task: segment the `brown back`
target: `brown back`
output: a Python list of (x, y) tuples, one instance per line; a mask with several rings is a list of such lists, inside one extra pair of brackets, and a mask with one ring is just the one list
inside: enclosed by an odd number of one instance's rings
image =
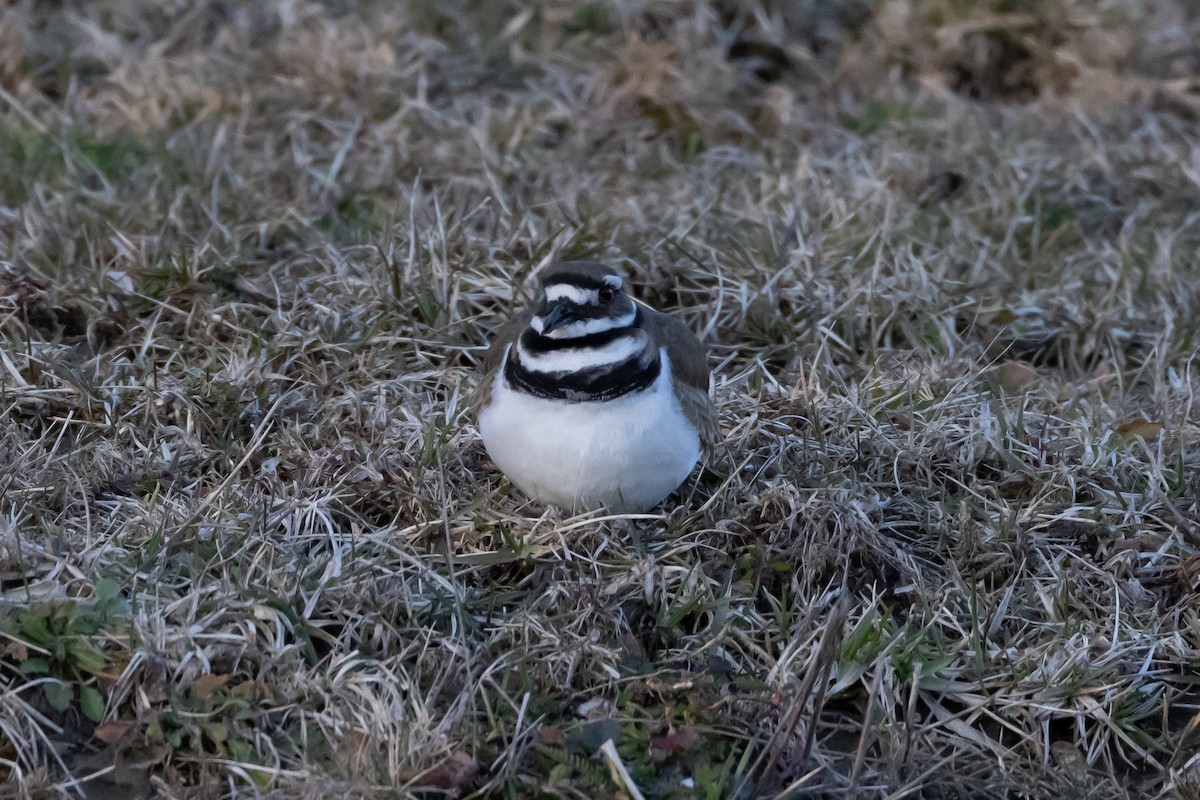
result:
[(706, 351), (695, 335), (679, 320), (671, 315), (656, 311), (639, 302), (643, 312), (643, 325), (660, 345), (666, 346), (672, 366), (674, 376), (685, 384), (701, 390), (707, 393), (709, 386), (709, 371)]

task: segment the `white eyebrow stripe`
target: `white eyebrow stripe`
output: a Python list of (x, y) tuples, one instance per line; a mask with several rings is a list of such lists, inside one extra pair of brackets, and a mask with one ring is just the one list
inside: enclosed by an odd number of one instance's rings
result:
[(623, 285), (623, 279), (618, 275), (606, 275), (603, 279), (604, 283), (616, 290), (620, 290)]
[(546, 288), (546, 300), (553, 301), (567, 299), (579, 305), (594, 305), (598, 303), (598, 294), (596, 290), (585, 289), (568, 284), (555, 284)]

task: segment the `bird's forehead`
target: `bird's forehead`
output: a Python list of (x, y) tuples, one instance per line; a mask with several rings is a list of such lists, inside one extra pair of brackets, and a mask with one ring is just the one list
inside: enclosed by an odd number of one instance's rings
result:
[(570, 285), (581, 289), (598, 290), (605, 287), (620, 290), (623, 285), (623, 280), (620, 275), (608, 268), (600, 269), (555, 269), (543, 277), (541, 282), (544, 289), (559, 285)]
[(548, 301), (568, 300), (577, 304), (595, 304), (598, 300), (598, 290), (593, 288), (584, 288), (568, 283), (555, 283), (545, 286), (545, 296)]

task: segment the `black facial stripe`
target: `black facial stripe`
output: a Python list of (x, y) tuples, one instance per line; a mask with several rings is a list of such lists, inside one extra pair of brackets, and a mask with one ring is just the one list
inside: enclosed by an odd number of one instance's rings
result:
[[(612, 307), (600, 306), (589, 304), (578, 304), (568, 300), (545, 301), (538, 309), (539, 315), (543, 316), (556, 306), (565, 307), (569, 309), (575, 320), (586, 320), (610, 317), (614, 318)], [(624, 316), (623, 312), (615, 316)]]
[(570, 338), (555, 338), (544, 336), (531, 328), (527, 328), (521, 336), (520, 342), (526, 351), (532, 354), (538, 354), (560, 350), (580, 348), (599, 348), (642, 328), (642, 313), (635, 305), (634, 318), (630, 324), (616, 327), (603, 331)]
[(588, 304), (574, 307), (576, 317), (581, 320), (585, 320), (598, 319), (612, 316), (609, 309), (602, 307)]
[(646, 352), (636, 354), (617, 364), (564, 373), (542, 373), (529, 370), (520, 364), (519, 357), (515, 349), (510, 351), (504, 365), (504, 376), (513, 389), (539, 398), (565, 400), (571, 402), (604, 401), (647, 388), (657, 379), (661, 370), (661, 362), (658, 352), (651, 349)]

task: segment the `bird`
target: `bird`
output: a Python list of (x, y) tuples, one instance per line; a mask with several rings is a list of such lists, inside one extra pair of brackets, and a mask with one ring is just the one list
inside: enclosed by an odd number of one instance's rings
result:
[(544, 268), (538, 301), (498, 328), (483, 361), (483, 376), (476, 397), (478, 431), (490, 459), (528, 498), (572, 512), (603, 508), (618, 514), (653, 509), (684, 482), (706, 449), (711, 450), (720, 439), (718, 415), (710, 396), (710, 375), (704, 346), (681, 321), (631, 297), (621, 275), (607, 264), (590, 261), (562, 261)]

